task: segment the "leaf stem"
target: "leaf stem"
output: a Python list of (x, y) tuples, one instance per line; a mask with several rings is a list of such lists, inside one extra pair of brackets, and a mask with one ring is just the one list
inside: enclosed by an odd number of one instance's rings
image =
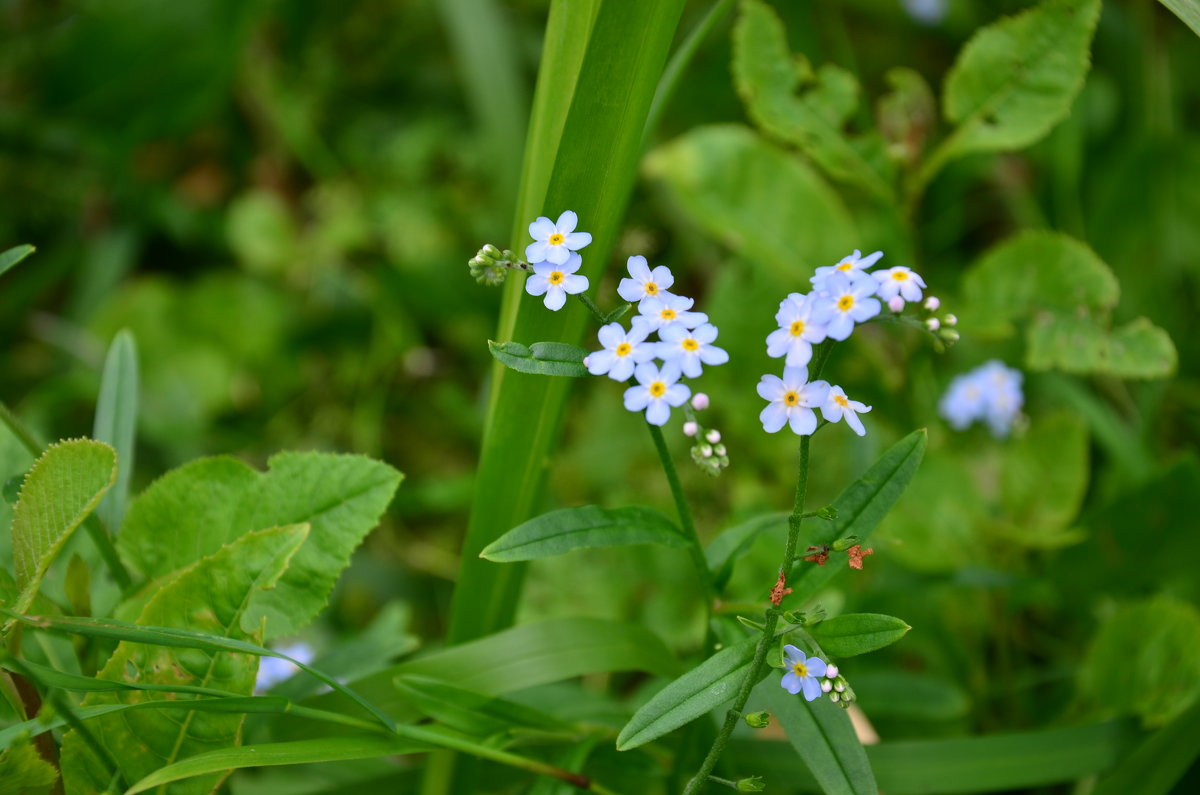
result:
[(607, 322), (607, 315), (601, 311), (597, 304), (588, 297), (586, 293), (579, 293), (574, 296), (589, 309), (596, 320), (602, 324)]
[(647, 425), (673, 496), (681, 526), (690, 543), (688, 548), (697, 574), (704, 590), (707, 606), (706, 613), (711, 616), (715, 595), (712, 577), (683, 489), (660, 427), (647, 422)]

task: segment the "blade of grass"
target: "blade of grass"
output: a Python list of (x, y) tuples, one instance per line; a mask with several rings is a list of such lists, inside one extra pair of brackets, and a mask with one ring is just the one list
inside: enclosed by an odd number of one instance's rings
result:
[(100, 518), (112, 533), (118, 532), (124, 515), (129, 492), (134, 456), (134, 446), (138, 405), (138, 388), (139, 378), (136, 343), (130, 330), (121, 330), (115, 337), (109, 349), (104, 367), (95, 415), (93, 438), (111, 444), (117, 452), (118, 471), (116, 484), (104, 497), (97, 509)]

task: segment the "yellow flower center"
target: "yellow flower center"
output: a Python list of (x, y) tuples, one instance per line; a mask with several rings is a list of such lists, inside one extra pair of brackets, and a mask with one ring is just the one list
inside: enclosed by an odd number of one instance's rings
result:
[(659, 290), (657, 284), (653, 282), (646, 282), (644, 288), (646, 295), (652, 296), (656, 294)]
[(908, 273), (904, 271), (894, 271), (892, 274), (892, 278), (897, 281), (904, 281), (908, 279)]
[(565, 239), (564, 235), (556, 232), (549, 237), (548, 242), (552, 245), (559, 245), (563, 243)]
[(838, 265), (836, 269), (840, 271), (847, 272), (853, 269), (854, 264), (850, 262), (846, 262)]
[(670, 308), (665, 308), (660, 312), (660, 316), (663, 320), (670, 321), (675, 319), (677, 315), (676, 311)]
[(799, 401), (799, 396), (797, 392), (793, 391), (788, 391), (783, 397), (783, 402), (789, 407), (798, 405)]
[(790, 328), (790, 335), (798, 337), (803, 333), (806, 324), (801, 320), (796, 320), (791, 323)]
[(625, 356), (629, 354), (632, 350), (632, 346), (628, 343), (620, 343), (615, 350), (616, 355), (621, 356)]
[(837, 306), (841, 311), (848, 311), (854, 306), (855, 300), (852, 295), (844, 295), (838, 299)]
[(700, 345), (697, 340), (690, 338), (685, 338), (682, 342), (682, 347), (688, 351), (695, 351), (699, 349)]
[(847, 398), (843, 396), (839, 395), (834, 395), (833, 398), (836, 403), (844, 408), (848, 406), (849, 402)]
[(803, 663), (798, 662), (793, 664), (793, 672), (798, 676), (803, 678), (809, 676), (807, 666)]
[(649, 387), (649, 391), (652, 396), (656, 398), (662, 397), (665, 393), (667, 389), (666, 384), (660, 381), (655, 381)]
[(565, 278), (563, 272), (557, 271), (552, 271), (548, 277), (548, 282), (553, 285), (557, 285), (562, 283)]

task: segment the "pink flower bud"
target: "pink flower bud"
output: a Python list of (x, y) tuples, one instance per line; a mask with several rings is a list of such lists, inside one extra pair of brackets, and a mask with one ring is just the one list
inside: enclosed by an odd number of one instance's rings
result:
[(827, 666), (826, 677), (830, 679), (834, 679), (838, 676), (839, 670), (836, 665), (831, 664)]
[(888, 300), (888, 308), (894, 313), (899, 313), (903, 311), (905, 305), (905, 301), (901, 296), (897, 295)]
[(591, 357), (586, 356), (585, 357), (582, 362), (583, 365), (586, 369), (589, 365), (589, 358)]
[(927, 328), (931, 331), (937, 331), (940, 326), (940, 321), (936, 318), (929, 318), (926, 322)]
[(694, 409), (699, 410), (707, 409), (709, 405), (709, 398), (706, 393), (701, 392), (694, 395), (691, 402)]
[(691, 437), (696, 435), (699, 429), (698, 424), (693, 421), (686, 421), (683, 426), (683, 432), (686, 436)]
[(931, 312), (937, 310), (940, 306), (940, 300), (935, 296), (931, 296), (924, 302), (924, 307)]
[(709, 431), (706, 436), (707, 441), (713, 444), (717, 443), (721, 440), (721, 436), (720, 432), (714, 429)]

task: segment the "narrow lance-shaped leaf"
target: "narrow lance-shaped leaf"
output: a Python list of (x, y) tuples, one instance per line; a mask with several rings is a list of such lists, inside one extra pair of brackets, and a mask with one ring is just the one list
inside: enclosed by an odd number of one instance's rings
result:
[(1200, 755), (1200, 702), (1149, 737), (1101, 780), (1093, 792), (1097, 795), (1122, 795), (1133, 792), (1143, 795), (1165, 795), (1176, 790), (1177, 784)]
[(734, 698), (752, 661), (758, 638), (749, 638), (734, 645), (724, 648), (665, 687), (639, 709), (621, 731), (617, 740), (617, 750), (630, 750), (656, 739), (694, 720)]
[(529, 560), (561, 554), (577, 549), (654, 543), (674, 547), (684, 547), (689, 543), (670, 519), (654, 509), (635, 506), (613, 509), (590, 505), (553, 511), (525, 522), (492, 543), (480, 553), (481, 557), (497, 562)]
[(541, 375), (582, 377), (591, 375), (582, 362), (589, 352), (577, 346), (553, 342), (538, 342), (528, 347), (516, 342), (498, 342), (488, 341), (489, 351), (494, 358), (505, 366), (518, 372)]
[(705, 554), (708, 565), (714, 576), (714, 586), (719, 589), (724, 587), (732, 574), (735, 563), (749, 551), (760, 534), (774, 528), (786, 528), (788, 515), (784, 512), (778, 512), (754, 518), (723, 531), (715, 537), (705, 548)]
[(33, 245), (24, 244), (6, 250), (0, 254), (0, 275), (1, 275), (33, 253), (36, 249)]
[(11, 609), (15, 612), (25, 612), (33, 602), (42, 578), (50, 564), (72, 534), (92, 511), (115, 481), (117, 474), (116, 454), (108, 444), (79, 438), (51, 445), (27, 474), (14, 510), (11, 529), (17, 585), (21, 591)]
[(1195, 34), (1200, 36), (1200, 0), (1159, 0), (1181, 20), (1190, 27)]
[(476, 736), (488, 736), (513, 729), (529, 729), (547, 732), (568, 732), (573, 729), (570, 725), (551, 715), (519, 703), (480, 693), (430, 677), (411, 675), (400, 675), (394, 682), (402, 695), (427, 716), (454, 729)]
[[(262, 632), (261, 618), (247, 627), (248, 608), (253, 594), (276, 584), (309, 533), (308, 525), (293, 525), (250, 533), (195, 565), (163, 589), (147, 605), (138, 622), (144, 625), (174, 626), (238, 640), (260, 640)], [(182, 720), (173, 720), (163, 713), (152, 710), (102, 718), (92, 723), (93, 733), (121, 767), (122, 777), (131, 782), (181, 758), (212, 749), (233, 746), (239, 741), (243, 716), (235, 714), (189, 712)], [(213, 687), (246, 696), (253, 690), (258, 661), (255, 655), (226, 652), (211, 653), (193, 649), (180, 651), (170, 647), (121, 642), (100, 673), (100, 678)], [(64, 737), (61, 766), (69, 790), (104, 791), (113, 772), (74, 731)], [(84, 701), (84, 706), (147, 701), (162, 697), (148, 691), (91, 693)], [(196, 781), (181, 791), (207, 793), (220, 783), (219, 775)]]
[(823, 621), (810, 629), (811, 634), (825, 652), (837, 658), (855, 656), (883, 648), (901, 639), (912, 628), (903, 621), (890, 615), (863, 613), (859, 614), (847, 614)]
[(102, 500), (96, 511), (110, 532), (117, 534), (124, 517), (134, 463), (134, 448), (138, 410), (138, 389), (139, 379), (136, 343), (131, 332), (122, 329), (115, 337), (109, 349), (104, 366), (96, 409), (93, 435), (96, 440), (110, 444), (117, 452), (118, 468), (116, 484)]

